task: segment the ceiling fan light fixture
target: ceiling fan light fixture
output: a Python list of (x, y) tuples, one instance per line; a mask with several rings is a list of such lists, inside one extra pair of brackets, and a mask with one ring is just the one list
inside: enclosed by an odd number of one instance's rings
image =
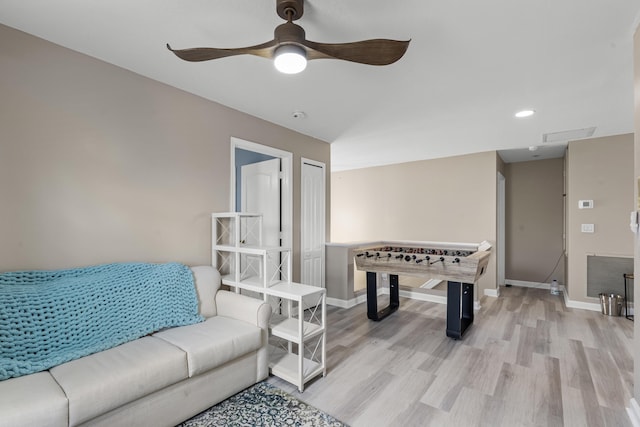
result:
[(274, 56), (274, 64), (276, 69), (281, 72), (287, 74), (296, 74), (302, 72), (306, 67), (307, 63), (306, 52), (302, 47), (291, 44), (279, 46), (275, 51)]

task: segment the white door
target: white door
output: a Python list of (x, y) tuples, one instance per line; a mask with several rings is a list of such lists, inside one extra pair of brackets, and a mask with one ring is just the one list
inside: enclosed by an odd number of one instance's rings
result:
[[(275, 247), (281, 246), (280, 239), (281, 222), (280, 189), (280, 158), (265, 161), (247, 165), (241, 167), (241, 208), (242, 212), (262, 214), (262, 246)], [(256, 273), (261, 273), (261, 269), (258, 261), (259, 257), (252, 259), (248, 256), (245, 260), (250, 268)], [(279, 259), (267, 264), (267, 276), (270, 278), (274, 276), (279, 263)]]
[(323, 163), (302, 159), (301, 178), (301, 283), (315, 286), (324, 287), (325, 228), (325, 168)]

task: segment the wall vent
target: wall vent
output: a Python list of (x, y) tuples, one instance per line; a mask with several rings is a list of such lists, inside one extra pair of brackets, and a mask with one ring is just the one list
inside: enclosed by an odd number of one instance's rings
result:
[(594, 134), (596, 127), (591, 127), (587, 128), (570, 130), (543, 134), (543, 143), (565, 142), (573, 140), (585, 139), (590, 137)]
[[(624, 280), (623, 275), (627, 273), (633, 273), (634, 269), (633, 263), (634, 261), (633, 257), (615, 257), (587, 255), (587, 296), (597, 298), (601, 292), (608, 294), (612, 293), (624, 295)], [(631, 288), (628, 297), (629, 301), (633, 301), (633, 291)]]

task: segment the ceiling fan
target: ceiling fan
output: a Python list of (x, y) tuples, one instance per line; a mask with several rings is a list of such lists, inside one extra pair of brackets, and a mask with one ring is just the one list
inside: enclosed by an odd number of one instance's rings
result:
[(198, 62), (238, 55), (247, 54), (273, 59), (277, 69), (283, 72), (291, 74), (301, 72), (306, 66), (307, 60), (326, 58), (343, 60), (370, 65), (389, 65), (400, 59), (406, 51), (410, 42), (385, 39), (375, 39), (346, 43), (335, 44), (314, 42), (306, 39), (304, 28), (292, 22), (302, 17), (304, 0), (276, 0), (276, 6), (277, 14), (287, 22), (276, 27), (273, 40), (257, 45), (239, 48), (206, 48), (174, 49), (167, 43), (167, 48), (180, 58), (186, 61)]

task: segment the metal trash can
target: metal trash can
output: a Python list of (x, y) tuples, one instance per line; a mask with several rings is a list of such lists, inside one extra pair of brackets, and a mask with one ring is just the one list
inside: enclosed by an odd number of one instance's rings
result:
[(624, 299), (621, 295), (600, 293), (599, 296), (602, 310), (602, 314), (612, 316), (621, 316)]

